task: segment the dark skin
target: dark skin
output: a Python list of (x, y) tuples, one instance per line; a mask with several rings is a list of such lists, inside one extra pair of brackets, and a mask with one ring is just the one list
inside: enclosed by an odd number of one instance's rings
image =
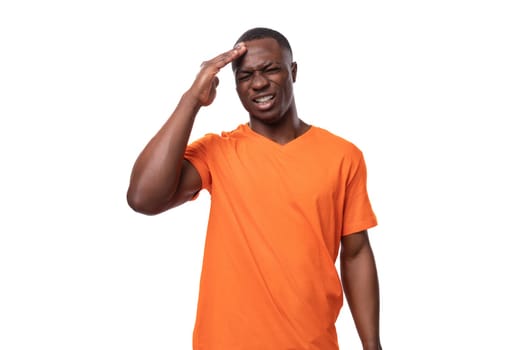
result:
[(343, 289), (355, 323), (360, 338), (364, 349), (369, 350), (378, 350), (382, 349), (380, 342), (379, 329), (379, 286), (374, 255), (370, 243), (367, 230), (360, 232), (345, 236), (341, 239), (340, 267)]
[[(293, 87), (297, 74), (297, 66), (288, 50), (284, 49), (272, 38), (265, 38), (242, 43), (210, 60), (204, 62), (192, 85), (183, 95), (171, 116), (149, 142), (138, 157), (133, 168), (127, 195), (128, 203), (135, 211), (148, 215), (155, 215), (189, 201), (202, 187), (201, 178), (195, 168), (183, 157), (195, 119), (201, 107), (208, 106), (214, 101), (219, 81), (216, 74), (229, 63), (233, 64), (237, 93), (249, 116), (251, 130), (279, 144), (286, 144), (306, 132), (310, 127), (298, 117), (293, 91)], [(364, 350), (381, 350), (379, 331), (379, 289), (375, 262), (367, 231), (363, 231), (342, 237), (340, 258), (341, 266), (341, 276), (344, 292), (352, 313)]]

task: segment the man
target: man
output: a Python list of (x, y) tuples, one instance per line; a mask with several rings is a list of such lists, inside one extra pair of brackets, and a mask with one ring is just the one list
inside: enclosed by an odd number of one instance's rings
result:
[[(298, 70), (288, 40), (279, 32), (266, 28), (254, 28), (244, 33), (232, 49), (204, 63), (193, 84), (181, 98), (174, 112), (141, 153), (133, 167), (128, 193), (128, 203), (136, 211), (150, 215), (157, 214), (196, 198), (201, 188), (210, 191), (211, 202), (192, 348), (206, 350), (233, 350), (338, 349), (335, 325), (345, 294), (364, 349), (381, 349), (379, 333), (379, 298), (377, 272), (367, 230), (377, 224), (366, 190), (366, 168), (361, 151), (351, 143), (318, 127), (309, 125), (299, 118), (292, 90)], [(218, 84), (217, 72), (232, 62), (238, 96), (249, 116), (249, 122), (221, 135), (209, 134), (187, 145), (193, 124), (199, 110), (213, 102)], [(334, 264), (340, 248), (341, 282)]]

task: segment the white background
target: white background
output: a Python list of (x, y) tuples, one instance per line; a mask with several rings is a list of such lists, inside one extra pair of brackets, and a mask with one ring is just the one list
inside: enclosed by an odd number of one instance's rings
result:
[[(267, 26), (282, 31), (291, 42), (299, 68), (295, 89), (300, 118), (333, 131), (357, 144), (365, 153), (369, 174), (369, 191), (380, 225), (370, 231), (380, 274), (382, 343), (385, 349), (525, 349), (522, 334), (525, 314), (523, 277), (524, 189), (525, 45), (525, 14), (520, 1), (436, 1), (298, 2), (272, 1), (231, 3), (227, 1), (103, 1), (3, 1), (0, 6), (0, 217), (0, 349), (159, 349), (190, 349), (209, 198), (205, 193), (195, 202), (152, 218), (129, 210), (125, 198), (131, 167), (140, 150), (169, 116), (182, 93), (189, 87), (202, 62), (230, 48), (241, 33), (254, 26)], [(236, 97), (230, 67), (218, 74), (221, 81), (216, 102), (201, 112), (191, 138), (210, 131), (228, 130), (248, 120)], [(361, 348), (346, 304), (337, 323), (342, 350)]]

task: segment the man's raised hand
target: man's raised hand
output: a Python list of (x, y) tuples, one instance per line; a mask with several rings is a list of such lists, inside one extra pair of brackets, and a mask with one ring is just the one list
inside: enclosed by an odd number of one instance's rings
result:
[(245, 54), (247, 49), (245, 44), (241, 42), (232, 49), (225, 52), (208, 61), (204, 61), (201, 65), (201, 69), (188, 92), (192, 97), (196, 99), (201, 106), (207, 106), (211, 104), (215, 98), (216, 94), (216, 89), (219, 83), (217, 75), (222, 68), (236, 59)]

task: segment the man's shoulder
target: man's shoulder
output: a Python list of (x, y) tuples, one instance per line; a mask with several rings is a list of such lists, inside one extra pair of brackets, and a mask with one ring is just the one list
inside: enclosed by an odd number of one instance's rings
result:
[(245, 127), (246, 129), (246, 124), (241, 124), (236, 127), (232, 129), (227, 130), (219, 131), (208, 132), (203, 135), (195, 140), (194, 142), (203, 143), (220, 143), (241, 137), (245, 136), (246, 132)]
[(233, 129), (227, 131), (223, 131), (220, 133), (220, 137), (226, 139), (234, 138), (238, 137), (242, 137), (246, 136), (248, 125), (249, 124), (243, 123), (245, 124), (240, 124), (238, 125)]
[(320, 145), (324, 145), (331, 148), (342, 150), (349, 152), (354, 152), (361, 153), (361, 151), (357, 145), (348, 138), (338, 133), (334, 132), (322, 127), (313, 125), (312, 127), (314, 130), (317, 139), (316, 142)]

